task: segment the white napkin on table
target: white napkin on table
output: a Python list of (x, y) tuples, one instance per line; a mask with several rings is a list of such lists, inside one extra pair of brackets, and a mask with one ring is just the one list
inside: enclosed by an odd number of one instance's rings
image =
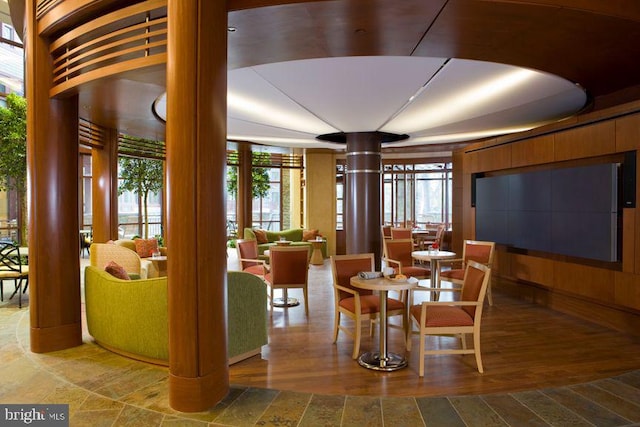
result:
[(371, 271), (369, 272), (359, 272), (358, 275), (361, 279), (373, 279), (378, 278), (383, 276), (382, 272), (379, 272)]

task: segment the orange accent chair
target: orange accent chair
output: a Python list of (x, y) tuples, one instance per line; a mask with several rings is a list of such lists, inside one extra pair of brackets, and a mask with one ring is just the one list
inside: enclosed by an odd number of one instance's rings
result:
[(412, 229), (410, 228), (404, 228), (392, 227), (390, 230), (391, 238), (394, 239), (411, 239), (413, 238), (412, 233)]
[(273, 316), (274, 300), (274, 289), (283, 289), (284, 298), (286, 301), (287, 295), (287, 290), (294, 288), (302, 288), (304, 297), (305, 313), (308, 318), (309, 313), (308, 292), (308, 277), (310, 250), (309, 246), (273, 246), (269, 248), (270, 256), (270, 270), (264, 275), (264, 279), (269, 287), (269, 293), (271, 312)]
[(264, 277), (265, 273), (269, 268), (264, 260), (258, 259), (259, 255), (257, 240), (240, 239), (236, 239), (236, 248), (241, 268), (242, 271), (250, 273), (260, 277)]
[(414, 277), (419, 279), (428, 278), (431, 274), (430, 269), (420, 266), (414, 265), (414, 260), (411, 254), (413, 250), (413, 239), (390, 239), (384, 241), (384, 256), (382, 260), (387, 266), (395, 269), (397, 274), (403, 274), (409, 277)]
[[(353, 338), (354, 342), (352, 358), (356, 359), (359, 355), (360, 344), (362, 332), (362, 322), (368, 320), (372, 323), (379, 317), (380, 309), (380, 298), (370, 290), (366, 290), (353, 287), (350, 282), (351, 277), (355, 276), (362, 271), (374, 271), (374, 254), (369, 252), (364, 254), (337, 255), (331, 256), (331, 266), (335, 299), (334, 336), (333, 343), (337, 342), (339, 331), (342, 331)], [(404, 332), (408, 326), (405, 304), (399, 300), (387, 297), (387, 317), (402, 315)], [(342, 315), (346, 316), (354, 321), (355, 327), (351, 330), (341, 324), (340, 320)], [(373, 325), (370, 324), (370, 334), (373, 335)]]
[[(469, 240), (465, 240), (464, 242), (462, 259), (441, 260), (441, 265), (462, 263), (462, 267), (448, 270), (441, 271), (440, 276), (440, 281), (444, 280), (452, 283), (456, 285), (462, 285), (464, 277), (466, 264), (470, 261), (474, 261), (487, 266), (491, 268), (492, 266), (495, 250), (495, 242)], [(487, 292), (487, 297), (490, 305), (493, 305), (491, 289), (491, 284), (489, 284)], [(441, 287), (440, 282), (437, 287)]]
[[(425, 355), (444, 354), (474, 354), (479, 373), (483, 373), (480, 346), (480, 329), (484, 300), (490, 278), (491, 268), (473, 261), (469, 261), (466, 265), (462, 289), (448, 289), (448, 291), (460, 291), (460, 301), (425, 301), (420, 304), (411, 305), (409, 310), (411, 319), (416, 323), (419, 329), (418, 334), (420, 335), (419, 376), (424, 377), (424, 363)], [(459, 335), (461, 340), (461, 348), (440, 348), (436, 350), (425, 350), (425, 339), (426, 335)], [(466, 345), (466, 334), (473, 334), (473, 348), (468, 349)], [(407, 335), (407, 349), (411, 350), (411, 336), (413, 332), (410, 324)]]

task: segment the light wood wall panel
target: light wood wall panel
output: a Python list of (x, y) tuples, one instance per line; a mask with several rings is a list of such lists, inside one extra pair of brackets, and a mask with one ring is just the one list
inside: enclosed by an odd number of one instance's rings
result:
[(554, 287), (554, 261), (548, 259), (524, 255), (518, 254), (511, 254), (510, 266), (512, 277), (516, 279), (539, 284), (545, 286), (550, 287)]
[(491, 171), (503, 169), (511, 167), (511, 144), (488, 148), (479, 152), (478, 153), (478, 171)]
[(617, 272), (615, 273), (614, 296), (614, 301), (617, 305), (629, 307), (636, 310), (640, 310), (640, 275), (618, 272)]
[(554, 262), (554, 279), (553, 288), (582, 296), (595, 299), (602, 302), (611, 303), (614, 301), (614, 271), (582, 265), (562, 262)]
[(534, 164), (541, 164), (553, 162), (554, 158), (554, 139), (553, 134), (529, 139), (512, 144), (512, 151), (511, 156), (512, 160), (511, 167), (517, 167), (528, 166)]
[(571, 160), (604, 155), (615, 152), (615, 124), (613, 120), (577, 128), (555, 134), (554, 157), (555, 161)]
[(639, 272), (638, 264), (639, 262), (636, 255), (640, 249), (638, 248), (638, 244), (640, 229), (637, 222), (636, 215), (636, 209), (623, 209), (622, 225), (623, 229), (622, 255), (622, 271), (629, 273)]
[(616, 151), (621, 152), (636, 150), (640, 148), (640, 114), (636, 114), (628, 116), (615, 120), (615, 129)]

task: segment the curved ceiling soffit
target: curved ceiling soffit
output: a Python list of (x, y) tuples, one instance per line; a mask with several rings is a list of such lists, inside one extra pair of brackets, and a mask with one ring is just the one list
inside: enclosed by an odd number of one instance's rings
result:
[[(395, 142), (383, 143), (383, 147), (399, 147), (460, 142), (524, 131), (572, 116), (584, 108), (589, 97), (580, 86), (554, 75), (525, 68), (486, 62), (443, 58), (370, 56), (361, 57), (322, 58), (284, 62), (230, 70), (228, 75), (227, 126), (228, 139), (288, 147), (342, 149), (345, 145), (317, 140), (318, 135), (359, 132), (380, 132), (392, 134), (407, 134), (410, 138)], [(166, 120), (166, 98), (163, 94), (154, 102), (153, 111), (162, 120)]]

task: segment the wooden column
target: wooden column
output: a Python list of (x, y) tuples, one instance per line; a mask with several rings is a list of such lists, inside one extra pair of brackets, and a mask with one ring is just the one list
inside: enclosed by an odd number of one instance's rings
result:
[(118, 142), (116, 129), (105, 129), (105, 144), (103, 149), (92, 148), (92, 193), (93, 201), (92, 205), (93, 221), (93, 242), (104, 243), (111, 239), (118, 239), (118, 222), (117, 207), (118, 189), (117, 146)]
[(225, 397), (229, 389), (226, 335), (226, 252), (225, 212), (226, 84), (227, 11), (225, 2), (205, 0), (168, 0), (167, 120), (166, 136), (167, 150), (167, 181), (168, 203), (167, 240), (170, 253), (168, 261), (169, 311), (169, 345), (170, 361), (169, 398), (171, 407), (182, 412), (204, 411)]
[(251, 228), (253, 224), (252, 213), (252, 203), (253, 199), (252, 186), (252, 153), (250, 145), (246, 144), (240, 144), (238, 152), (239, 156), (238, 176), (237, 187), (237, 209), (238, 235), (244, 237), (244, 227)]
[(27, 30), (25, 39), (27, 104), (27, 160), (30, 185), (29, 220), (29, 259), (30, 331), (31, 351), (38, 353), (60, 350), (82, 344), (81, 334), (78, 195), (78, 113), (77, 98), (49, 99), (49, 90), (52, 84), (52, 67), (47, 42), (37, 35), (36, 0), (28, 0), (26, 4)]
[(380, 262), (381, 248), (381, 135), (376, 132), (347, 133), (347, 169), (344, 201), (345, 205), (345, 218), (346, 248), (346, 254), (374, 252), (377, 266)]

